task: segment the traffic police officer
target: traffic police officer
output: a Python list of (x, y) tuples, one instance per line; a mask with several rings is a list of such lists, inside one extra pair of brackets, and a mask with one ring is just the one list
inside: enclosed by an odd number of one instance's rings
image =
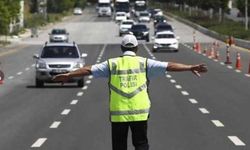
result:
[(71, 78), (93, 74), (94, 77), (104, 77), (109, 78), (110, 100), (110, 116), (112, 131), (112, 146), (113, 150), (127, 150), (127, 138), (129, 127), (132, 132), (132, 140), (135, 150), (148, 150), (149, 146), (147, 136), (147, 121), (149, 116), (150, 102), (148, 92), (148, 79), (160, 75), (164, 75), (166, 71), (192, 71), (195, 75), (200, 76), (200, 73), (206, 72), (207, 68), (204, 64), (192, 65), (188, 65), (171, 62), (163, 62), (136, 56), (136, 54), (138, 47), (138, 42), (134, 35), (128, 35), (123, 36), (121, 47), (123, 54), (121, 57), (113, 58), (107, 60), (102, 63), (90, 66), (86, 66), (75, 71), (65, 74), (55, 76), (53, 80), (58, 81), (65, 82)]

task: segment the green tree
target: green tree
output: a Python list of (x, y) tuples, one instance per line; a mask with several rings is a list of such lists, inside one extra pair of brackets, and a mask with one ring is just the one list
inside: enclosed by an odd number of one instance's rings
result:
[[(237, 6), (237, 7), (244, 16), (245, 14), (245, 0), (237, 0), (237, 4), (236, 2)], [(248, 0), (248, 14), (250, 14), (250, 0)]]
[(0, 1), (0, 34), (5, 35), (9, 34), (8, 33), (9, 26), (10, 22), (10, 17), (11, 17), (7, 7), (5, 7), (5, 3), (2, 1)]

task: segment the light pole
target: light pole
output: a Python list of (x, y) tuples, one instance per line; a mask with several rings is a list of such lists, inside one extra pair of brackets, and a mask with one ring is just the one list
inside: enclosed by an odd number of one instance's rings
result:
[(248, 0), (245, 0), (245, 30), (248, 30)]

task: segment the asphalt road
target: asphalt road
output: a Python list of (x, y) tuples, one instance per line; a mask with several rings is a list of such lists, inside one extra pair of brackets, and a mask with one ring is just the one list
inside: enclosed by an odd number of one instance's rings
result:
[[(152, 106), (149, 124), (149, 133), (150, 149), (156, 150), (247, 150), (250, 142), (250, 122), (248, 118), (250, 111), (250, 79), (246, 76), (249, 62), (248, 58), (249, 52), (238, 50), (242, 55), (242, 72), (235, 72), (233, 56), (237, 50), (231, 49), (233, 63), (230, 67), (224, 64), (225, 58), (225, 45), (223, 44), (218, 48), (221, 53), (220, 59), (216, 61), (193, 51), (191, 47), (193, 29), (173, 20), (168, 20), (175, 28), (176, 33), (181, 39), (180, 49), (178, 53), (163, 52), (151, 53), (152, 44), (140, 40), (138, 55), (163, 61), (171, 61), (191, 64), (206, 63), (210, 71), (199, 78), (188, 72), (177, 73), (169, 72), (164, 76), (152, 79), (149, 87), (150, 91)], [(48, 84), (43, 88), (35, 88), (34, 77), (34, 62), (32, 55), (38, 52), (42, 45), (48, 38), (48, 33), (52, 28), (48, 28), (40, 32), (39, 38), (34, 39), (28, 38), (20, 42), (18, 47), (0, 54), (1, 68), (4, 72), (6, 78), (3, 85), (0, 85), (0, 150), (93, 150), (111, 150), (111, 136), (108, 106), (108, 92), (107, 79), (95, 79), (91, 76), (85, 77), (86, 86), (78, 89), (73, 83), (62, 86), (58, 84)], [(71, 41), (77, 41), (82, 52), (88, 53), (86, 60), (87, 64), (94, 64), (121, 55), (120, 44), (121, 39), (118, 35), (118, 26), (109, 18), (98, 18), (93, 8), (87, 8), (82, 16), (75, 16), (61, 23), (54, 25), (54, 27), (63, 27), (69, 30)], [(211, 44), (214, 40), (198, 32), (197, 37), (204, 47)], [(129, 138), (129, 149), (132, 150), (131, 138)], [(152, 23), (148, 25), (152, 28)]]

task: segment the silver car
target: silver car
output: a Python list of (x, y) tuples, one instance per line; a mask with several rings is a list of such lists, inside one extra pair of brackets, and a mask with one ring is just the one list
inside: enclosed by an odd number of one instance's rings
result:
[[(36, 72), (36, 87), (43, 87), (45, 82), (51, 83), (52, 81), (53, 76), (64, 73), (68, 73), (68, 72), (76, 70), (84, 66), (85, 62), (84, 58), (88, 55), (85, 53), (80, 54), (80, 52), (78, 46), (74, 43), (45, 43), (45, 44), (39, 54), (36, 54), (33, 56), (36, 60), (36, 68), (35, 66)], [(70, 82), (77, 82), (77, 86), (79, 87), (83, 87), (84, 85), (84, 78), (82, 77), (76, 77), (69, 81)]]
[(49, 33), (49, 38), (50, 42), (69, 42), (69, 33), (65, 30), (67, 29), (52, 29), (51, 33)]

